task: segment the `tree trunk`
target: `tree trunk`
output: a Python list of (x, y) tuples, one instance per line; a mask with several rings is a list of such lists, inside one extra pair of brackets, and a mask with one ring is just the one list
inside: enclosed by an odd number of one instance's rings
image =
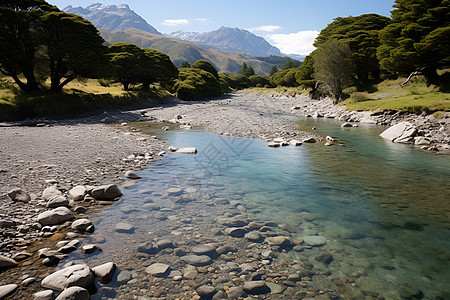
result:
[(429, 67), (425, 67), (422, 72), (426, 80), (428, 86), (433, 85), (431, 84), (438, 85), (439, 83), (439, 76), (435, 67), (431, 66)]

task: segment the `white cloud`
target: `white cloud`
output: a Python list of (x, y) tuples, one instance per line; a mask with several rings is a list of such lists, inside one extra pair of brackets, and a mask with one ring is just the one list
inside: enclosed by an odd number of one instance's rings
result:
[(315, 39), (319, 33), (319, 31), (310, 30), (308, 31), (300, 31), (296, 33), (282, 34), (272, 34), (267, 36), (267, 39), (275, 46), (280, 49), (282, 53), (287, 54), (307, 55), (311, 53), (315, 48), (313, 45)]
[(275, 25), (265, 25), (257, 27), (253, 28), (250, 28), (249, 31), (258, 31), (269, 32), (273, 32), (278, 30), (282, 28), (281, 26)]
[(162, 24), (166, 26), (184, 26), (189, 24), (191, 22), (187, 19), (166, 19)]
[(193, 20), (193, 21), (201, 23), (211, 23), (211, 19), (207, 18), (195, 18), (191, 20)]

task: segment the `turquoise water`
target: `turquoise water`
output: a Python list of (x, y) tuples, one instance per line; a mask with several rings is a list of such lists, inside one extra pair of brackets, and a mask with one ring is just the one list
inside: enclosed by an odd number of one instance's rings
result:
[[(124, 201), (105, 210), (96, 227), (96, 233), (107, 235), (118, 220), (132, 222), (137, 228), (132, 235), (115, 239), (112, 244), (117, 256), (117, 244), (122, 245), (121, 252), (128, 255), (136, 242), (143, 241), (151, 232), (162, 231), (169, 234), (179, 227), (171, 227), (157, 212), (143, 213), (142, 208), (148, 201), (162, 205), (172, 221), (177, 220), (177, 213), (195, 220), (202, 220), (198, 226), (195, 222), (186, 222), (191, 227), (213, 226), (216, 219), (226, 214), (226, 210), (195, 202), (199, 199), (206, 201), (222, 198), (237, 201), (248, 216), (255, 220), (289, 226), (291, 238), (303, 238), (307, 236), (320, 236), (326, 239), (324, 247), (307, 247), (302, 251), (289, 251), (283, 254), (286, 260), (307, 260), (317, 265), (312, 257), (324, 251), (333, 255), (333, 261), (327, 266), (319, 264), (317, 268), (330, 276), (326, 279), (313, 278), (312, 285), (318, 289), (323, 289), (331, 286), (346, 298), (425, 299), (450, 299), (450, 160), (448, 156), (424, 152), (409, 146), (390, 143), (377, 136), (384, 128), (364, 125), (357, 128), (341, 128), (338, 123), (331, 120), (308, 120), (300, 121), (303, 128), (315, 128), (318, 133), (336, 138), (334, 146), (325, 147), (323, 143), (293, 147), (269, 148), (265, 142), (249, 139), (219, 136), (198, 131), (171, 131), (158, 133), (176, 147), (192, 146), (200, 150), (197, 155), (168, 154), (163, 160), (152, 164), (139, 174), (144, 178), (135, 185), (125, 190)], [(185, 191), (184, 197), (194, 201), (180, 208), (166, 192), (169, 187), (177, 187)], [(104, 253), (91, 260), (102, 259), (111, 254), (107, 241), (103, 247)]]

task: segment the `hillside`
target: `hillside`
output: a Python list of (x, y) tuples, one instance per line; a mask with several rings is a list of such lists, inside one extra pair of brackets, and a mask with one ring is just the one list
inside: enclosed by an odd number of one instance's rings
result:
[(124, 31), (111, 31), (103, 29), (99, 29), (102, 36), (107, 42), (111, 44), (119, 42), (125, 42), (132, 43), (143, 48), (150, 48), (158, 50), (169, 55), (174, 64), (178, 66), (185, 61), (192, 63), (200, 59), (205, 59), (209, 61), (221, 72), (235, 74), (239, 73), (243, 61), (248, 65), (252, 65), (257, 74), (269, 74), (273, 65), (259, 60), (247, 54), (216, 50), (214, 49), (206, 49), (194, 43), (156, 34), (152, 34), (142, 30), (131, 28)]
[(202, 46), (203, 47), (235, 52), (242, 52), (254, 56), (260, 56), (281, 55), (280, 50), (270, 44), (263, 38), (243, 29), (226, 27), (222, 27), (217, 30), (203, 33), (196, 33), (179, 31), (170, 34), (170, 36), (184, 40), (194, 42)]
[(104, 5), (100, 3), (95, 3), (85, 8), (69, 6), (63, 9), (66, 12), (79, 15), (88, 20), (98, 28), (103, 28), (109, 30), (125, 30), (129, 28), (136, 28), (155, 34), (161, 34), (154, 27), (149, 24), (140, 16), (132, 10), (131, 10), (127, 4), (113, 5)]

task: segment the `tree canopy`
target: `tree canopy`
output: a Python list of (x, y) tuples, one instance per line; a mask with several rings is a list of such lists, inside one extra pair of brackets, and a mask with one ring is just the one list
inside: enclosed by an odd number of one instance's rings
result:
[(209, 61), (201, 59), (202, 60), (198, 60), (190, 67), (201, 69), (212, 74), (213, 75), (217, 78), (218, 78), (218, 74), (217, 70)]

